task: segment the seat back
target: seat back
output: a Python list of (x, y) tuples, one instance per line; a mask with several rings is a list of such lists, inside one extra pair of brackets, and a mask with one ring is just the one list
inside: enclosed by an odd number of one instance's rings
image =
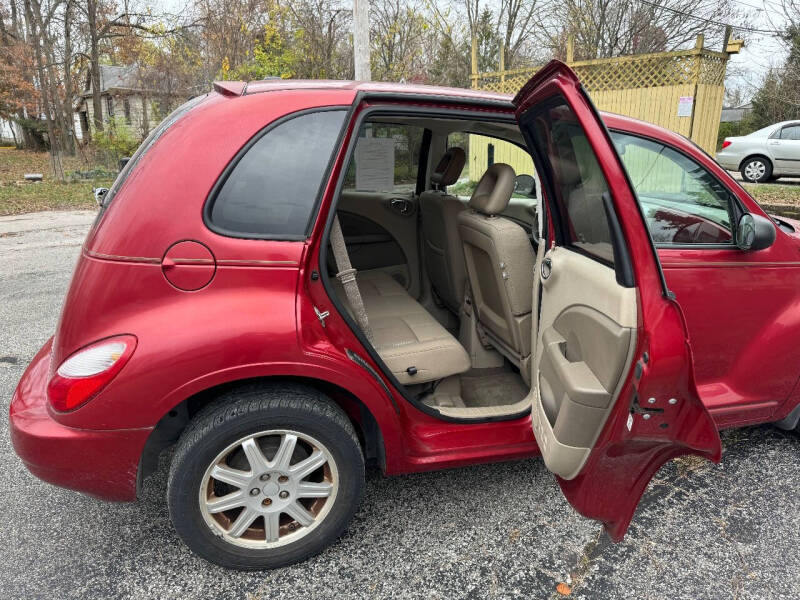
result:
[(446, 307), (458, 314), (464, 295), (466, 277), (462, 247), (458, 229), (458, 214), (467, 209), (459, 199), (444, 192), (444, 188), (456, 182), (465, 164), (466, 156), (463, 149), (455, 147), (445, 153), (431, 176), (431, 182), (437, 189), (427, 191), (421, 194), (419, 200), (422, 222), (424, 242), (423, 251), (426, 269), (433, 288)]
[(470, 210), (461, 213), (458, 218), (467, 275), (478, 323), (493, 345), (519, 367), (530, 353), (532, 289), (535, 255), (527, 233), (521, 226), (508, 219), (498, 216), (506, 207), (513, 192), (515, 173), (509, 165), (498, 163), (491, 166), (481, 179), (469, 203)]

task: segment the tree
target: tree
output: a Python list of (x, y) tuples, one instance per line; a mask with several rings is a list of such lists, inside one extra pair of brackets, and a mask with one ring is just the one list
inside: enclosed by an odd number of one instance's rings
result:
[(545, 46), (555, 55), (563, 57), (567, 37), (573, 36), (575, 43), (575, 56), (576, 60), (614, 57), (621, 55), (674, 50), (693, 42), (702, 32), (709, 43), (720, 43), (724, 34), (724, 28), (711, 23), (718, 22), (736, 23), (741, 18), (729, 0), (547, 0), (542, 7), (542, 19), (538, 25)]

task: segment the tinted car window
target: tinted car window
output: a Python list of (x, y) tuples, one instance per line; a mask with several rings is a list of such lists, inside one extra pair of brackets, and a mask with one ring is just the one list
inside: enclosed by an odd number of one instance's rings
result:
[(661, 244), (709, 244), (732, 243), (732, 204), (730, 193), (717, 179), (697, 163), (668, 146), (651, 140), (613, 131), (612, 138), (629, 174), (654, 242)]
[(547, 156), (542, 158), (550, 162), (554, 180), (553, 184), (558, 203), (563, 234), (566, 238), (566, 244), (608, 264), (614, 264), (614, 257), (610, 231), (602, 196), (610, 191), (596, 157), (576, 116), (564, 99), (560, 99), (538, 111), (532, 119), (532, 132), (536, 148), (547, 148)]
[(210, 224), (222, 233), (245, 237), (281, 237), (296, 238), (305, 237), (313, 210), (316, 204), (346, 114), (345, 110), (328, 110), (296, 116), (269, 129), (240, 155), (212, 202), (210, 213)]

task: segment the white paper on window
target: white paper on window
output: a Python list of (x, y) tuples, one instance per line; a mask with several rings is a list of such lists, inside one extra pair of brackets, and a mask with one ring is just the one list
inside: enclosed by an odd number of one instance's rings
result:
[(394, 186), (394, 178), (395, 158), (394, 139), (388, 138), (363, 137), (359, 139), (355, 150), (356, 172), (356, 189), (367, 191), (391, 191)]

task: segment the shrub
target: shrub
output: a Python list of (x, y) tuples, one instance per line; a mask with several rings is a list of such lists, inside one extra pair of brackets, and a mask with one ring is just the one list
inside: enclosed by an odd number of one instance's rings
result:
[(116, 166), (120, 158), (131, 156), (138, 147), (141, 141), (130, 126), (126, 122), (124, 118), (119, 117), (115, 117), (107, 123), (102, 131), (95, 131), (93, 138), (94, 145), (106, 156), (106, 162), (110, 165)]

